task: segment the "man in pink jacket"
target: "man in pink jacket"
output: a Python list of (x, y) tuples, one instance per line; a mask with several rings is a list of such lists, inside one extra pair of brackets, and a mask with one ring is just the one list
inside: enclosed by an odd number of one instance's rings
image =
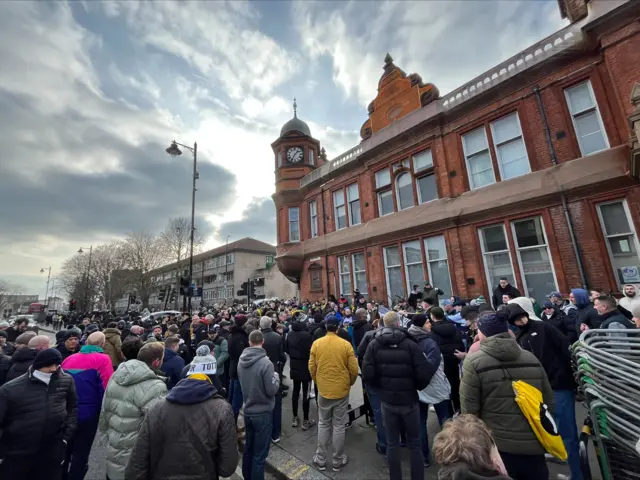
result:
[(67, 448), (67, 464), (64, 468), (68, 470), (67, 480), (83, 480), (88, 470), (88, 461), (94, 439), (98, 426), (103, 397), (109, 380), (113, 373), (112, 363), (108, 355), (102, 350), (106, 340), (103, 332), (95, 332), (88, 336), (86, 343), (79, 352), (70, 356), (63, 361), (62, 368), (74, 378), (77, 395), (78, 413), (77, 428), (73, 438)]

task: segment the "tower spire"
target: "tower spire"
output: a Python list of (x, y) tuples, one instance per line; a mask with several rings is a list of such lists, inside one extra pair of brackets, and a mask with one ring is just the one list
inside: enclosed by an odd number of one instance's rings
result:
[(296, 98), (294, 97), (293, 105), (294, 113), (294, 118), (297, 118), (297, 107)]

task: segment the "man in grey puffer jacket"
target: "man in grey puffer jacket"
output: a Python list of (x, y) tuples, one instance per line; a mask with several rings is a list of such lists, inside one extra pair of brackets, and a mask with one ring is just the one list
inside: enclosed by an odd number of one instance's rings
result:
[(263, 347), (264, 341), (263, 333), (259, 330), (254, 330), (249, 335), (249, 347), (242, 352), (238, 364), (238, 375), (244, 399), (244, 414), (246, 434), (246, 441), (242, 467), (244, 479), (264, 478), (264, 466), (269, 450), (272, 429), (273, 411), (275, 403), (275, 396), (278, 392), (280, 385), (279, 375), (274, 371), (274, 367)]
[(167, 395), (167, 385), (151, 369), (159, 369), (163, 362), (164, 346), (161, 342), (152, 342), (144, 345), (140, 350), (136, 359), (130, 360), (121, 364), (111, 378), (105, 392), (100, 419), (100, 430), (106, 434), (108, 440), (106, 462), (106, 469), (109, 480), (124, 480), (126, 467), (144, 418), (157, 401)]

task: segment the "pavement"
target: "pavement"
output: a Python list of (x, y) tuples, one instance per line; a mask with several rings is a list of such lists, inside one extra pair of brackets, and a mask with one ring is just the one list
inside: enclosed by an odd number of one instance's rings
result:
[[(323, 472), (316, 470), (312, 465), (312, 459), (315, 452), (317, 439), (317, 425), (307, 431), (292, 427), (292, 411), (291, 392), (283, 401), (282, 429), (281, 440), (278, 444), (272, 443), (266, 465), (266, 479), (307, 480), (385, 480), (390, 477), (385, 457), (377, 453), (375, 449), (376, 438), (375, 427), (366, 424), (364, 417), (358, 418), (346, 432), (345, 449), (349, 462), (337, 473), (329, 469)], [(86, 480), (102, 480), (106, 479), (105, 464), (106, 447), (104, 436), (97, 434), (90, 457), (90, 468)], [(359, 407), (363, 402), (362, 386), (359, 378), (350, 393), (350, 403), (352, 407)], [(428, 430), (430, 445), (433, 441), (433, 436), (441, 430), (434, 412), (428, 419)], [(550, 478), (555, 479), (558, 474), (569, 474), (568, 466), (549, 462)], [(408, 449), (402, 449), (403, 477), (410, 478)], [(591, 447), (590, 458), (594, 475), (592, 480), (601, 480), (594, 452)], [(433, 465), (425, 470), (425, 480), (437, 480), (437, 466)], [(315, 401), (311, 400), (310, 418), (317, 420), (317, 411)], [(582, 405), (577, 405), (577, 419), (584, 419), (585, 411)], [(242, 480), (241, 471), (239, 467), (231, 479)], [(40, 328), (53, 339), (55, 336), (54, 332)], [(287, 362), (284, 374), (289, 375)], [(298, 413), (302, 414), (301, 399)], [(581, 427), (582, 421), (577, 423)]]

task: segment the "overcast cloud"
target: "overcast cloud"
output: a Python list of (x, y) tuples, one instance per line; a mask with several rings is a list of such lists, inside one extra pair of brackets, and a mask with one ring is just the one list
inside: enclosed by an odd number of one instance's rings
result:
[(206, 235), (209, 248), (248, 235), (275, 244), (274, 163), (270, 145), (277, 137), (282, 124), (292, 117), (291, 104), (295, 95), (300, 113), (332, 158), (357, 144), (360, 126), (366, 118), (366, 105), (374, 98), (385, 52), (390, 51), (399, 67), (437, 85), (444, 94), (562, 26), (556, 1), (366, 2), (292, 2), (97, 2), (0, 2), (0, 126), (4, 138), (0, 155), (0, 278), (21, 284), (28, 293), (44, 295), (46, 279), (38, 271), (51, 265), (54, 278), (64, 260), (79, 248), (116, 239), (133, 230), (160, 231), (170, 217), (190, 215), (192, 161), (187, 150), (181, 157), (171, 158), (163, 151), (172, 139), (188, 144), (198, 141), (200, 175), (196, 208), (198, 229)]

